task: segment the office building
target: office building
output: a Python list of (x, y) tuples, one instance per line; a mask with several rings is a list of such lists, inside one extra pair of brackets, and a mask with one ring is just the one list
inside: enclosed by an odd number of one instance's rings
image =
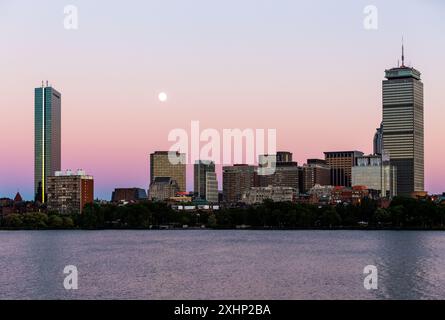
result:
[(257, 204), (262, 203), (266, 200), (270, 200), (274, 202), (291, 202), (295, 200), (297, 192), (296, 189), (289, 187), (268, 186), (266, 187), (252, 187), (247, 191), (243, 194), (242, 201), (247, 204)]
[(116, 188), (112, 193), (112, 197), (111, 201), (114, 202), (136, 202), (146, 200), (148, 199), (147, 194), (145, 190), (140, 188)]
[(334, 186), (340, 186), (351, 187), (351, 171), (356, 161), (357, 157), (363, 156), (363, 152), (357, 151), (335, 151), (331, 152), (324, 152), (326, 164), (330, 167), (330, 184)]
[(93, 203), (94, 197), (94, 181), (92, 176), (86, 175), (85, 171), (79, 170), (75, 172), (69, 170), (64, 171), (56, 171), (55, 175), (47, 177), (47, 207), (48, 211), (55, 211), (61, 214), (66, 214), (81, 213), (85, 205), (89, 203)]
[(224, 166), (222, 172), (223, 170), (223, 197), (225, 202), (230, 203), (235, 203), (239, 202), (242, 198), (243, 194), (249, 190), (250, 188), (255, 186), (256, 167), (251, 165), (243, 164), (236, 164), (232, 166)]
[(218, 203), (218, 185), (217, 176), (215, 172), (206, 172), (205, 188), (205, 200), (209, 203)]
[(312, 188), (316, 185), (322, 185), (322, 186), (330, 184), (330, 167), (327, 165), (325, 160), (319, 159), (308, 159), (306, 164), (300, 167), (299, 186), (299, 191), (302, 193), (306, 193)]
[(47, 82), (45, 86), (42, 82), (42, 87), (35, 88), (34, 93), (34, 185), (34, 192), (36, 201), (44, 203), (47, 198), (46, 192), (48, 187), (47, 180), (49, 176), (53, 176), (56, 171), (61, 171), (61, 94), (53, 88)]
[(368, 189), (375, 190), (378, 192), (379, 197), (393, 197), (397, 195), (397, 170), (395, 166), (391, 165), (389, 158), (385, 155), (370, 155), (356, 158), (356, 163), (354, 167), (352, 167), (352, 186), (364, 186)]
[(385, 71), (386, 80), (382, 81), (383, 93), (383, 150), (389, 153), (392, 164), (397, 167), (397, 195), (409, 195), (414, 192), (424, 191), (424, 109), (423, 84), (420, 77), (421, 73), (417, 70), (413, 68), (405, 66), (404, 61), (403, 45), (402, 48), (402, 65)]
[(292, 161), (292, 153), (288, 152), (277, 152), (277, 155), (259, 155), (259, 163), (257, 179), (257, 183), (259, 187), (266, 187), (270, 186), (279, 187), (289, 187), (295, 189), (298, 194), (299, 187), (299, 170), (298, 163)]
[(179, 187), (176, 181), (170, 177), (155, 177), (154, 181), (150, 184), (149, 195), (149, 200), (154, 201), (164, 201), (168, 199), (176, 196), (180, 191)]
[(383, 154), (382, 153), (383, 145), (383, 123), (381, 123), (380, 127), (376, 129), (376, 132), (374, 136), (373, 143), (373, 153), (379, 155)]
[(215, 173), (215, 165), (212, 161), (204, 160), (197, 160), (194, 166), (194, 194), (196, 198), (201, 199), (206, 199), (207, 181), (207, 173)]
[(178, 152), (166, 151), (156, 151), (150, 155), (150, 184), (153, 183), (156, 177), (169, 177), (176, 181), (179, 187), (179, 191), (184, 192), (186, 191), (186, 159), (185, 155)]

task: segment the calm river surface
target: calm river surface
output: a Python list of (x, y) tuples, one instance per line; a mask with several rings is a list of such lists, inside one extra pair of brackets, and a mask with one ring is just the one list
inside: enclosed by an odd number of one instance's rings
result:
[[(307, 231), (175, 230), (153, 231), (0, 231), (0, 299), (445, 299), (445, 232), (401, 231)], [(65, 275), (62, 271), (66, 265), (75, 265), (78, 270), (78, 290), (65, 290), (63, 284)], [(365, 265), (375, 265), (378, 270), (378, 289), (367, 291), (363, 285)]]

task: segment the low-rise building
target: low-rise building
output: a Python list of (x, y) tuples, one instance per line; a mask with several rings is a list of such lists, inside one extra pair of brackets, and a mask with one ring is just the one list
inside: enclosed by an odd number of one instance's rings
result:
[(136, 202), (146, 200), (148, 199), (147, 194), (145, 190), (140, 188), (116, 188), (112, 193), (112, 197), (111, 201), (116, 203), (117, 202)]
[(297, 192), (295, 188), (288, 187), (268, 186), (266, 187), (252, 187), (246, 192), (245, 192), (241, 201), (247, 204), (254, 204), (261, 203), (265, 200), (270, 200), (274, 202), (291, 202), (295, 200), (296, 194)]
[(164, 201), (172, 197), (175, 197), (180, 190), (178, 184), (175, 180), (170, 177), (156, 177), (150, 185), (149, 194), (149, 200), (156, 201)]

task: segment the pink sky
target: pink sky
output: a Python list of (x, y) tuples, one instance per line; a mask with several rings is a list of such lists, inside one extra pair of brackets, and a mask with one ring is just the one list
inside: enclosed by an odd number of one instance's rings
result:
[[(291, 2), (264, 1), (253, 9), (250, 2), (227, 1), (214, 6), (202, 1), (195, 1), (186, 6), (180, 2), (166, 4), (158, 1), (137, 3), (130, 8), (113, 3), (106, 6), (77, 0), (79, 11), (79, 30), (69, 32), (63, 28), (63, 6), (53, 6), (49, 0), (38, 6), (31, 1), (8, 1), (0, 3), (0, 39), (7, 47), (0, 52), (2, 79), (0, 94), (0, 135), (2, 150), (0, 160), (0, 196), (12, 197), (18, 189), (29, 200), (33, 192), (33, 89), (46, 79), (62, 94), (62, 167), (73, 169), (82, 168), (95, 177), (97, 197), (108, 199), (115, 187), (149, 187), (149, 153), (169, 148), (173, 144), (166, 139), (169, 131), (175, 128), (190, 129), (190, 120), (199, 120), (202, 128), (248, 128), (277, 129), (277, 149), (293, 151), (295, 160), (303, 164), (307, 158), (323, 158), (323, 151), (354, 149), (371, 153), (373, 135), (381, 120), (381, 84), (385, 69), (395, 66), (400, 55), (400, 38), (405, 35), (406, 61), (421, 71), (425, 89), (425, 178), (427, 191), (436, 193), (445, 191), (444, 149), (442, 141), (445, 135), (444, 65), (445, 47), (442, 34), (445, 24), (440, 13), (445, 7), (439, 2), (408, 2), (401, 11), (397, 3), (376, 2), (379, 12), (379, 29), (375, 31), (364, 30), (362, 24), (365, 2), (347, 1), (339, 7), (324, 1), (296, 6)], [(166, 91), (170, 99), (164, 103), (158, 101), (157, 94)], [(192, 189), (192, 174), (188, 171), (188, 188)]]

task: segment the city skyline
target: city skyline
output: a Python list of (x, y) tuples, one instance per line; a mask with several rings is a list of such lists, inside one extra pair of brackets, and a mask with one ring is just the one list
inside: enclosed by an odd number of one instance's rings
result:
[[(377, 1), (382, 32), (362, 30), (361, 3), (338, 13), (333, 5), (306, 4), (284, 16), (282, 23), (267, 28), (261, 24), (261, 18), (290, 8), (295, 9), (291, 3), (279, 8), (260, 7), (258, 13), (246, 15), (247, 9), (243, 4), (239, 9), (252, 26), (240, 27), (235, 20), (233, 31), (239, 26), (240, 34), (227, 38), (219, 33), (214, 37), (198, 30), (207, 22), (211, 30), (217, 31), (222, 21), (211, 22), (199, 15), (196, 25), (191, 24), (175, 10), (171, 14), (187, 26), (183, 31), (173, 27), (170, 15), (165, 21), (141, 22), (137, 27), (125, 20), (117, 26), (110, 22), (118, 16), (116, 5), (110, 4), (104, 30), (99, 29), (100, 23), (92, 25), (88, 19), (97, 13), (97, 6), (79, 1), (81, 24), (79, 30), (71, 33), (63, 29), (59, 20), (60, 10), (53, 13), (36, 10), (35, 16), (27, 16), (21, 5), (10, 2), (0, 4), (11, 12), (20, 11), (25, 22), (8, 17), (0, 24), (7, 31), (16, 28), (20, 32), (1, 35), (11, 47), (11, 53), (2, 52), (6, 80), (1, 97), (0, 136), (8, 151), (0, 161), (0, 196), (13, 196), (18, 189), (25, 199), (33, 200), (33, 102), (32, 89), (46, 78), (64, 95), (62, 118), (62, 169), (85, 169), (95, 177), (97, 197), (108, 200), (115, 187), (148, 187), (149, 171), (148, 155), (156, 150), (166, 150), (171, 146), (166, 136), (172, 128), (187, 128), (191, 120), (199, 119), (206, 128), (277, 128), (277, 149), (292, 151), (300, 166), (309, 158), (322, 158), (323, 152), (337, 150), (360, 150), (367, 154), (372, 153), (372, 138), (382, 119), (381, 82), (384, 78), (384, 70), (395, 67), (400, 56), (400, 38), (405, 35), (406, 63), (421, 71), (425, 89), (425, 189), (432, 193), (444, 192), (445, 173), (442, 164), (445, 153), (439, 142), (443, 135), (444, 99), (441, 91), (443, 67), (439, 62), (445, 48), (434, 39), (445, 24), (434, 10), (443, 5), (437, 2), (417, 7), (410, 2), (402, 19), (394, 15), (396, 5)], [(36, 33), (47, 32), (58, 38), (66, 49), (59, 48), (52, 54), (32, 39)], [(124, 40), (121, 36), (133, 30), (136, 35), (170, 25), (171, 40), (149, 35), (142, 44), (135, 38)], [(304, 26), (311, 23), (302, 16), (304, 11), (314, 12), (321, 7), (339, 15), (332, 17), (322, 9), (317, 27), (306, 36)], [(409, 18), (428, 10), (430, 25), (409, 25)], [(121, 49), (108, 55), (109, 49), (114, 48), (111, 37), (114, 33), (129, 46), (130, 50)], [(28, 41), (36, 55), (31, 60), (20, 52), (20, 41)], [(193, 190), (193, 164), (187, 167), (187, 190)], [(93, 37), (87, 33), (104, 36), (103, 45), (92, 44)], [(49, 18), (35, 30), (28, 27), (43, 16)], [(156, 97), (161, 90), (167, 92), (169, 99), (161, 104)], [(292, 27), (295, 40), (288, 41), (286, 27)], [(44, 61), (38, 67), (35, 61), (44, 57), (53, 59), (52, 64)], [(214, 18), (215, 13), (204, 6), (203, 12)], [(182, 35), (191, 41), (190, 45), (178, 40)], [(221, 189), (221, 165), (216, 170)], [(217, 43), (221, 36), (227, 45), (220, 47)], [(354, 25), (356, 31), (342, 32)], [(165, 9), (160, 3), (156, 10)], [(119, 13), (125, 17), (128, 12)]]

